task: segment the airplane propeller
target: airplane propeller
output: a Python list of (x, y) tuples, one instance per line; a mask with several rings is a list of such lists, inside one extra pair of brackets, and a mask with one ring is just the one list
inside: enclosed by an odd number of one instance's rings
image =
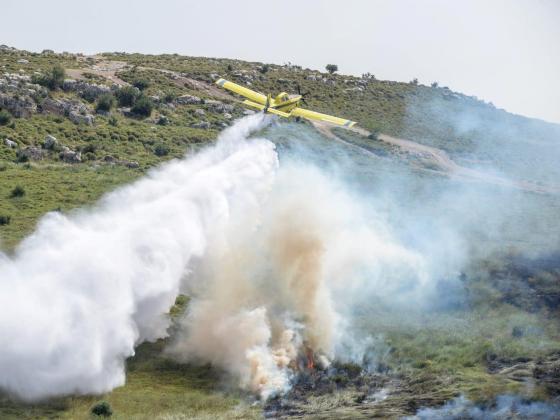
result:
[(309, 91), (304, 93), (301, 92), (301, 88), (299, 84), (297, 85), (297, 89), (298, 95), (302, 96), (301, 97), (301, 101), (305, 104), (307, 105), (308, 104), (306, 100), (305, 101), (305, 96), (312, 92)]

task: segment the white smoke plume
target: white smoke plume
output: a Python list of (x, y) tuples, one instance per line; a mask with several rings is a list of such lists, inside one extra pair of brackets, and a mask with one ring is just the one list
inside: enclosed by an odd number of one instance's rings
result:
[(165, 337), (169, 321), (165, 315), (179, 292), (181, 280), (188, 271), (193, 258), (206, 253), (210, 232), (223, 230), (230, 221), (230, 214), (238, 209), (251, 212), (269, 188), (278, 164), (273, 144), (265, 140), (254, 139), (246, 141), (247, 135), (266, 124), (262, 116), (253, 116), (242, 120), (222, 134), (217, 145), (191, 158), (166, 164), (142, 180), (108, 195), (95, 208), (67, 216), (51, 212), (41, 220), (36, 231), (20, 245), (13, 259), (0, 253), (0, 388), (29, 400), (69, 393), (102, 393), (125, 383), (124, 361), (140, 342)]
[(292, 374), (303, 364), (327, 365), (333, 357), (361, 359), (369, 341), (355, 342), (352, 315), (355, 299), (369, 297), (409, 300), (429, 295), (432, 284), (427, 262), (419, 254), (399, 244), (381, 216), (363, 207), (363, 202), (314, 166), (286, 161), (279, 165), (274, 145), (265, 139), (246, 138), (267, 122), (259, 115), (242, 119), (221, 135), (218, 144), (190, 158), (166, 164), (143, 180), (109, 194), (96, 207), (69, 216), (53, 213), (42, 219), (35, 233), (23, 242), (13, 258), (0, 257), (0, 335), (0, 387), (27, 400), (69, 393), (102, 393), (125, 383), (124, 361), (142, 341), (166, 337), (169, 320), (166, 314), (180, 292), (192, 297), (168, 353), (182, 361), (211, 363), (230, 373), (241, 387), (265, 398), (288, 390)]
[(429, 293), (430, 279), (422, 257), (396, 243), (380, 220), (369, 219), (361, 204), (342, 187), (313, 167), (283, 162), (277, 174), (271, 190), (259, 213), (235, 217), (237, 223), (220, 232), (220, 238), (214, 242), (189, 277), (186, 291), (193, 299), (181, 323), (181, 331), (169, 351), (180, 360), (206, 362), (221, 366), (238, 378), (241, 386), (266, 398), (289, 388), (291, 375), (302, 365), (311, 362), (324, 366), (334, 357), (362, 360), (368, 343), (354, 341), (351, 309), (356, 296), (374, 295), (380, 297), (398, 295), (404, 299)]

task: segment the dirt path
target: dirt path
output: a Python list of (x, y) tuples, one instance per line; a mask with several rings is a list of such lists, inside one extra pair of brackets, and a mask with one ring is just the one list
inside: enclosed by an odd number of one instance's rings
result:
[[(559, 194), (560, 190), (555, 188), (537, 185), (526, 181), (514, 181), (484, 173), (479, 171), (461, 166), (452, 160), (446, 152), (440, 149), (425, 145), (406, 139), (397, 138), (384, 134), (379, 134), (378, 139), (388, 144), (398, 147), (402, 152), (413, 155), (430, 168), (436, 168), (437, 172), (453, 177), (479, 181), (496, 185), (518, 188), (529, 192)], [(349, 143), (337, 137), (331, 130), (336, 127), (326, 122), (312, 122), (317, 130), (329, 138)], [(371, 132), (359, 127), (354, 127), (347, 129), (365, 137), (369, 136)], [(368, 149), (360, 148), (366, 151)]]

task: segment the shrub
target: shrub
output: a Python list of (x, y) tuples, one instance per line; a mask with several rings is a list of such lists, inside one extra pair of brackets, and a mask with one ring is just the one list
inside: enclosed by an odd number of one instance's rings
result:
[(20, 186), (16, 186), (11, 192), (10, 197), (13, 198), (21, 197), (25, 195), (25, 190), (24, 188)]
[(0, 226), (2, 226), (10, 224), (11, 220), (11, 216), (1, 215), (0, 216)]
[(132, 82), (133, 86), (137, 88), (142, 91), (149, 87), (150, 83), (148, 80), (144, 79), (138, 79)]
[(153, 103), (147, 96), (141, 95), (135, 102), (132, 108), (131, 107), (131, 112), (139, 116), (145, 117), (149, 117), (151, 115), (153, 108)]
[(112, 416), (113, 412), (111, 407), (109, 403), (105, 401), (95, 404), (91, 409), (91, 413), (97, 416), (109, 417)]
[(433, 82), (431, 85), (432, 88), (437, 88), (439, 86), (438, 82)]
[(418, 85), (418, 80), (419, 79), (415, 78), (411, 81), (410, 80), (410, 84), (415, 85), (415, 86)]
[(333, 74), (338, 71), (338, 66), (335, 64), (327, 64), (325, 68), (331, 74)]
[(113, 95), (110, 93), (106, 93), (99, 96), (95, 107), (96, 112), (107, 112), (111, 110), (115, 103), (115, 99)]
[(266, 64), (262, 65), (259, 69), (259, 72), (263, 74), (267, 73), (269, 71), (270, 67), (268, 64)]
[(25, 163), (29, 161), (29, 157), (25, 154), (24, 154), (19, 151), (17, 152), (16, 153), (16, 162), (19, 163)]
[(119, 106), (126, 107), (133, 106), (140, 93), (137, 89), (131, 86), (126, 86), (119, 89), (116, 93), (116, 95)]
[(173, 102), (176, 98), (176, 95), (172, 92), (166, 92), (163, 99), (165, 103), (169, 103)]
[(169, 154), (169, 150), (167, 146), (164, 144), (159, 144), (155, 147), (154, 152), (154, 154), (159, 157), (165, 156)]
[(61, 87), (64, 81), (65, 75), (65, 71), (63, 67), (59, 65), (55, 65), (54, 67), (49, 70), (46, 74), (38, 76), (33, 77), (33, 82), (39, 84), (48, 88), (51, 90), (55, 90)]
[(11, 121), (12, 116), (11, 115), (8, 111), (4, 110), (0, 110), (0, 126), (4, 126), (8, 125)]
[(113, 126), (114, 127), (118, 126), (118, 120), (114, 115), (110, 117), (108, 121), (109, 125)]

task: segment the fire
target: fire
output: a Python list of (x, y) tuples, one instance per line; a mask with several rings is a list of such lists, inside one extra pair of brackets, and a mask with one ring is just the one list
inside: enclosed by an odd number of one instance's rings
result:
[(313, 370), (315, 365), (314, 360), (314, 356), (313, 351), (311, 348), (307, 347), (306, 350), (306, 357), (307, 361), (306, 368), (309, 370)]

